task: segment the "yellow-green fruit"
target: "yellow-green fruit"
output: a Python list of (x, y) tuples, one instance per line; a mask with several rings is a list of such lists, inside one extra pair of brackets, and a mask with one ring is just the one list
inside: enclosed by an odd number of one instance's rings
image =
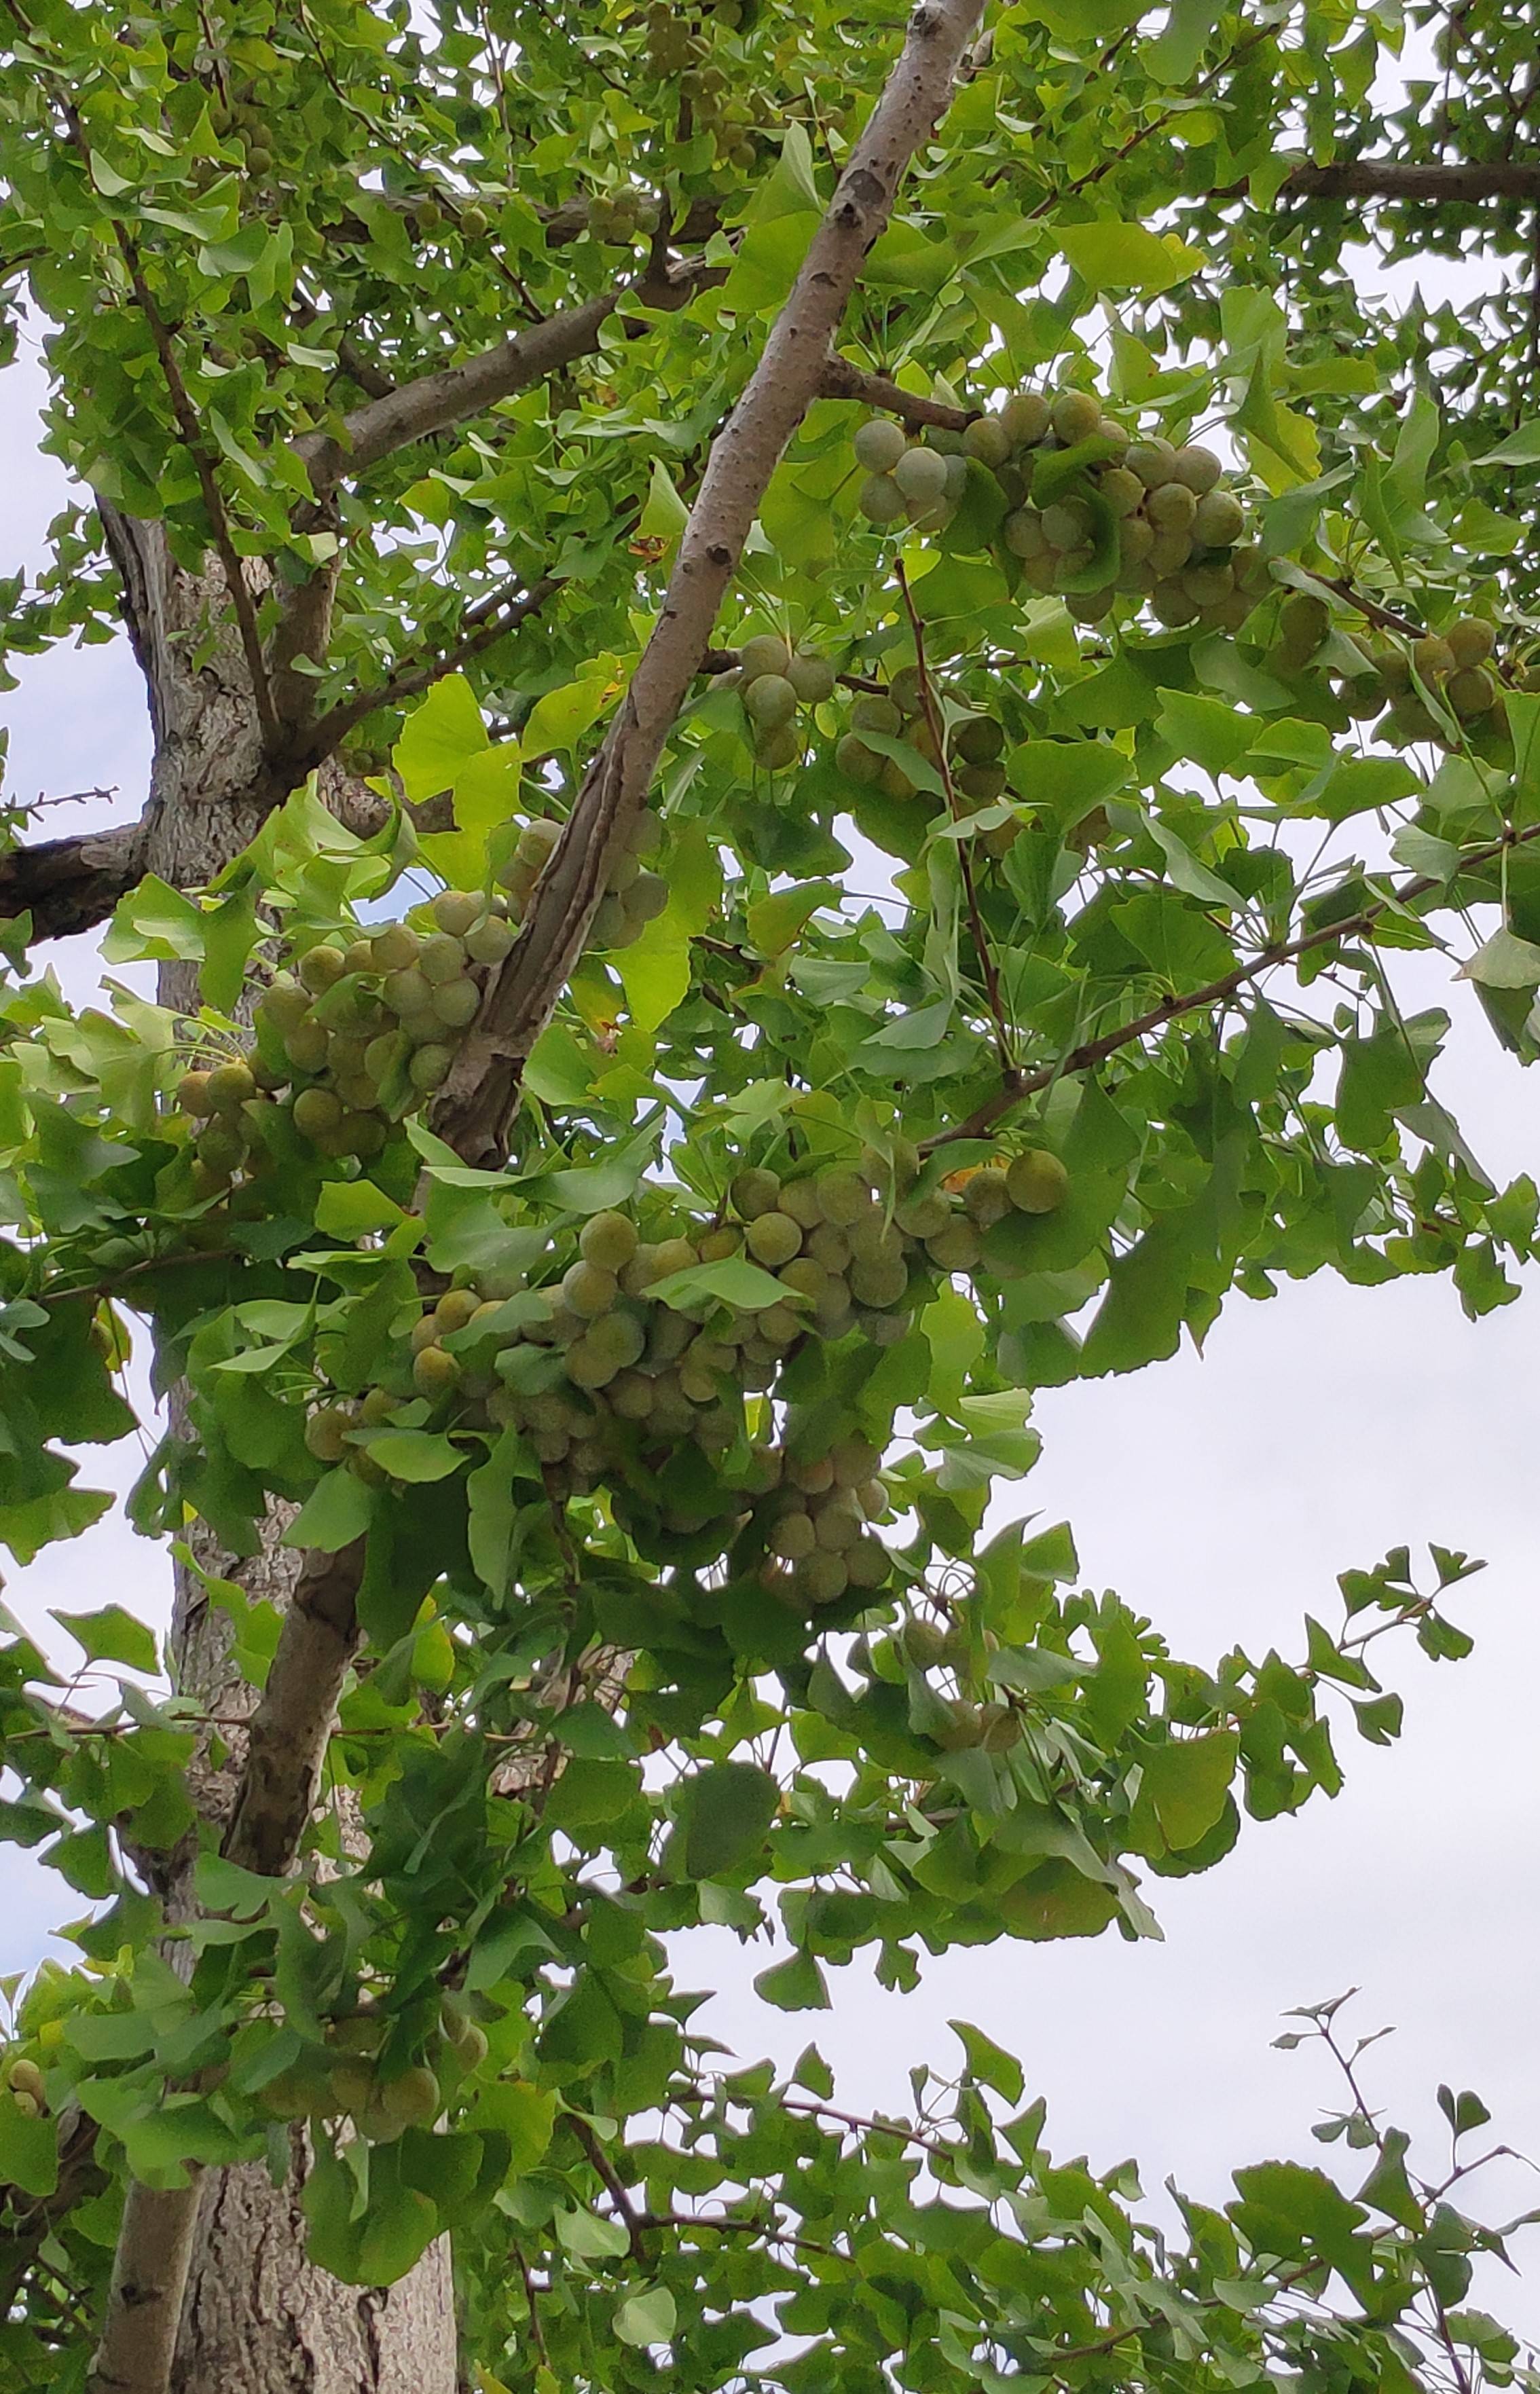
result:
[(960, 1218), (953, 1221), (941, 1231), (926, 1243), (930, 1260), (941, 1270), (949, 1273), (971, 1271), (979, 1265), (981, 1254), (979, 1230), (974, 1222)]
[(1221, 461), (1216, 454), (1204, 446), (1192, 443), (1178, 451), (1173, 467), (1173, 479), (1186, 485), (1200, 496), (1211, 491), (1219, 480), (1222, 470)]
[(794, 1583), (806, 1600), (816, 1606), (836, 1601), (844, 1595), (849, 1585), (849, 1575), (842, 1555), (822, 1547), (813, 1550), (795, 1566)]
[(1451, 643), (1440, 636), (1426, 636), (1413, 642), (1411, 652), (1412, 664), (1423, 682), (1436, 681), (1454, 669), (1454, 658)]
[(1028, 1214), (1046, 1214), (1059, 1208), (1069, 1187), (1069, 1176), (1060, 1159), (1047, 1151), (1033, 1149), (1016, 1157), (1007, 1170), (1007, 1187), (1012, 1205)]
[(700, 1259), (704, 1263), (725, 1260), (740, 1254), (743, 1243), (742, 1231), (736, 1225), (727, 1224), (703, 1234), (698, 1243)]
[(789, 725), (796, 711), (797, 698), (795, 685), (782, 674), (766, 674), (745, 684), (743, 694), (744, 705), (752, 721), (764, 730), (772, 730)]
[(986, 414), (975, 419), (966, 427), (962, 435), (963, 448), (966, 454), (993, 468), (1005, 463), (1015, 444), (1000, 417)]
[(1000, 419), (1013, 444), (1018, 448), (1034, 446), (1044, 439), (1050, 427), (1051, 413), (1048, 401), (1042, 393), (1028, 390), (1016, 393), (1007, 400), (1001, 411)]
[(467, 2072), (475, 2071), (486, 2059), (490, 2048), (486, 2033), (478, 2022), (467, 2020), (449, 2032), (455, 2058), (462, 2070)]
[(413, 1360), (413, 1384), (419, 1394), (435, 1401), (446, 1396), (454, 1388), (460, 1379), (460, 1366), (455, 1357), (434, 1344), (422, 1348)]
[(865, 1591), (875, 1590), (886, 1583), (891, 1572), (891, 1559), (881, 1540), (865, 1533), (842, 1557), (849, 1587)]
[(242, 1059), (221, 1064), (208, 1074), (207, 1096), (215, 1110), (222, 1113), (235, 1113), (257, 1095), (257, 1084), (249, 1065)]
[(852, 1225), (871, 1209), (871, 1194), (862, 1177), (852, 1169), (836, 1166), (827, 1168), (817, 1175), (815, 1185), (820, 1212), (824, 1222), (838, 1227)]
[(480, 1006), (480, 993), (477, 984), (467, 977), (460, 977), (442, 983), (434, 989), (431, 1008), (434, 1017), (448, 1029), (464, 1029), (473, 1020)]
[(1024, 506), (1014, 511), (1006, 518), (1003, 528), (1005, 545), (1011, 554), (1026, 560), (1040, 559), (1047, 553), (1048, 543), (1043, 528), (1042, 517), (1035, 509)]
[(965, 1699), (954, 1699), (947, 1704), (945, 1724), (934, 1732), (936, 1743), (946, 1752), (967, 1750), (980, 1745), (986, 1731), (981, 1707)]
[(341, 1462), (349, 1453), (346, 1435), (354, 1426), (352, 1417), (339, 1406), (323, 1406), (311, 1413), (307, 1419), (304, 1435), (307, 1450), (317, 1460), (331, 1465)]
[(1100, 402), (1093, 393), (1070, 389), (1060, 393), (1051, 406), (1051, 421), (1054, 433), (1063, 445), (1070, 446), (1087, 438), (1099, 428), (1101, 418)]
[(1495, 630), (1491, 623), (1481, 618), (1463, 617), (1453, 624), (1444, 636), (1456, 667), (1463, 668), (1481, 665), (1493, 655), (1495, 646)]
[(635, 1226), (627, 1217), (616, 1212), (605, 1212), (589, 1217), (579, 1235), (579, 1252), (585, 1260), (611, 1273), (619, 1273), (638, 1251), (638, 1238)]
[(1019, 1717), (1011, 1707), (1002, 1703), (989, 1703), (981, 1708), (980, 1717), (981, 1730), (980, 1743), (986, 1751), (994, 1753), (1005, 1752), (1018, 1743), (1021, 1734), (1021, 1724)]
[(1127, 469), (1136, 474), (1148, 490), (1170, 481), (1178, 454), (1174, 446), (1163, 438), (1156, 437), (1133, 441), (1123, 461)]
[(1293, 590), (1284, 598), (1280, 613), (1280, 630), (1285, 647), (1303, 659), (1313, 654), (1330, 628), (1330, 612), (1325, 600), (1312, 593)]
[(868, 475), (861, 486), (857, 502), (859, 509), (868, 521), (880, 526), (893, 523), (907, 512), (903, 494), (890, 475)]
[(1449, 677), (1444, 692), (1456, 716), (1468, 719), (1483, 714), (1493, 706), (1496, 694), (1496, 685), (1492, 675), (1483, 665), (1459, 667)]
[(390, 1420), (397, 1409), (400, 1400), (382, 1388), (375, 1387), (368, 1390), (362, 1401), (359, 1411), (359, 1425), (365, 1427), (379, 1427)]
[(451, 889), (439, 893), (432, 901), (430, 911), (437, 927), (441, 932), (461, 940), (486, 912), (485, 901), (480, 893)]
[(515, 935), (511, 927), (505, 919), (493, 915), (475, 926), (465, 935), (464, 944), (467, 954), (472, 962), (485, 966), (494, 965), (502, 961), (511, 948)]
[(783, 638), (774, 635), (757, 635), (743, 643), (739, 651), (739, 663), (745, 683), (751, 683), (758, 677), (783, 677), (791, 657), (790, 646)]
[(408, 1076), (415, 1089), (425, 1093), (438, 1088), (447, 1077), (453, 1062), (453, 1053), (447, 1046), (430, 1042), (415, 1048), (408, 1067)]
[(770, 1540), (770, 1551), (783, 1560), (796, 1562), (812, 1555), (817, 1544), (812, 1519), (806, 1510), (798, 1508), (785, 1512), (776, 1524)]
[(315, 1087), (301, 1091), (293, 1101), (293, 1118), (296, 1129), (308, 1138), (316, 1140), (336, 1130), (341, 1125), (344, 1110), (335, 1092), (323, 1087)]
[(440, 1337), (452, 1335), (469, 1326), (480, 1307), (480, 1301), (474, 1290), (469, 1288), (451, 1288), (438, 1300), (432, 1319)]
[(911, 1667), (921, 1670), (938, 1666), (946, 1657), (949, 1640), (946, 1631), (941, 1624), (924, 1616), (911, 1616), (902, 1625), (898, 1641), (902, 1659)]
[(408, 2127), (428, 2127), (436, 2120), (443, 2105), (437, 2075), (426, 2064), (417, 2064), (378, 2087), (377, 2104), (403, 2130)]
[(213, 1077), (209, 1071), (196, 1068), (185, 1072), (178, 1085), (177, 1102), (182, 1111), (197, 1119), (206, 1119), (217, 1110), (210, 1092), (210, 1083)]
[(35, 2062), (26, 2056), (20, 2056), (8, 2064), (6, 2074), (7, 2083), (15, 2093), (27, 2095), (41, 2106), (45, 2098), (45, 2086), (41, 2072)]
[(375, 970), (383, 974), (405, 969), (415, 964), (420, 949), (420, 941), (416, 931), (403, 921), (389, 925), (375, 934), (370, 943)]
[(907, 447), (907, 439), (901, 426), (886, 418), (874, 418), (858, 428), (852, 445), (856, 460), (870, 475), (888, 474)]
[(239, 1168), (245, 1156), (245, 1141), (239, 1128), (232, 1124), (217, 1118), (201, 1134), (196, 1142), (196, 1152), (199, 1159), (206, 1167), (228, 1177)]
[(789, 1262), (801, 1248), (801, 1229), (786, 1212), (778, 1209), (755, 1217), (745, 1228), (745, 1244), (757, 1262), (770, 1268)]
[(1132, 515), (1144, 501), (1145, 486), (1139, 477), (1125, 467), (1111, 467), (1101, 474), (1098, 486), (1099, 493), (1116, 517), (1125, 518)]
[(332, 987), (343, 977), (346, 969), (344, 956), (338, 948), (323, 943), (311, 948), (298, 961), (296, 968), (299, 980), (311, 993), (320, 993)]
[(947, 484), (947, 461), (938, 451), (919, 445), (914, 445), (907, 449), (893, 470), (892, 480), (912, 509), (934, 506), (944, 497)]
[(572, 1311), (586, 1320), (595, 1319), (612, 1306), (619, 1292), (616, 1273), (595, 1263), (580, 1259), (566, 1270), (560, 1284), (562, 1299)]
[(826, 658), (812, 654), (797, 653), (792, 657), (786, 669), (786, 677), (791, 683), (800, 703), (805, 705), (823, 704), (834, 695), (836, 684), (835, 669)]
[(754, 752), (757, 762), (770, 771), (783, 770), (801, 760), (804, 751), (804, 739), (793, 722), (770, 730), (760, 726), (754, 740)]
[(967, 1181), (962, 1192), (965, 1211), (979, 1227), (986, 1227), (1005, 1217), (1011, 1205), (1007, 1171), (1001, 1167), (990, 1166), (974, 1173)]
[(1244, 511), (1238, 499), (1229, 491), (1215, 489), (1199, 497), (1192, 523), (1194, 536), (1200, 546), (1206, 547), (1228, 547), (1239, 539), (1244, 521)]
[(441, 931), (433, 934), (423, 942), (416, 968), (431, 985), (442, 984), (460, 978), (464, 971), (465, 954), (460, 940)]
[(781, 1193), (781, 1179), (774, 1172), (759, 1167), (746, 1167), (732, 1179), (730, 1193), (732, 1204), (742, 1218), (748, 1221), (775, 1209)]
[(1198, 502), (1193, 491), (1182, 481), (1172, 480), (1149, 491), (1145, 510), (1148, 519), (1159, 533), (1182, 533), (1191, 531), (1195, 522)]

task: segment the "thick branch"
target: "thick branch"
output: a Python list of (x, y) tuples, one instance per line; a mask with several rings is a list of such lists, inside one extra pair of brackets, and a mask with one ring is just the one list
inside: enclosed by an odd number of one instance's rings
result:
[(793, 431), (820, 390), (832, 341), (867, 253), (888, 219), (902, 177), (915, 149), (928, 138), (947, 104), (963, 47), (979, 16), (981, 0), (922, 0), (911, 18), (906, 44), (847, 168), (744, 393), (715, 443), (652, 638), (576, 797), (568, 823), (538, 884), (520, 937), (490, 988), (480, 1021), (464, 1046), (435, 1111), (435, 1127), (470, 1162), (500, 1154), (524, 1059), (544, 1028), (578, 957), (603, 891), (609, 862), (639, 815), (669, 730), (697, 671), (764, 491)]
[(1494, 197), (1530, 201), (1540, 201), (1540, 163), (1406, 164), (1374, 158), (1323, 166), (1301, 166), (1293, 171), (1283, 188), (1289, 193), (1332, 198), (1354, 197), (1471, 204)]
[(144, 834), (142, 822), (136, 822), (110, 829), (22, 846), (0, 856), (0, 921), (30, 914), (33, 940), (65, 937), (93, 928), (112, 914), (119, 899), (140, 878)]
[(294, 443), (319, 498), (331, 494), (346, 476), (359, 473), (399, 449), (473, 415), (556, 372), (596, 348), (600, 327), (626, 295), (619, 285), (576, 307), (564, 309), (457, 364), (410, 381), (347, 414), (338, 434), (314, 433)]
[(820, 381), (820, 397), (858, 401), (874, 409), (895, 414), (913, 428), (931, 427), (955, 431), (963, 431), (981, 411), (953, 406), (915, 395), (883, 375), (864, 371), (844, 358), (836, 356), (828, 360)]

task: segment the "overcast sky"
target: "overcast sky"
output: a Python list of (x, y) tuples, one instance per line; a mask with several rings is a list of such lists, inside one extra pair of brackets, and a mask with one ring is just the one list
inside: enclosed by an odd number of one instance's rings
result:
[[(1280, 2152), (1322, 2159), (1309, 2124), (1336, 2095), (1316, 2059), (1270, 2050), (1283, 2008), (1361, 1985), (1360, 2026), (1399, 2028), (1369, 2059), (1368, 2082), (1393, 2118), (1429, 2134), (1428, 2166), (1439, 2167), (1432, 2091), (1441, 2079), (1481, 2092), (1506, 2141), (1540, 2152), (1540, 2070), (1534, 2029), (1540, 1755), (1532, 1722), (1538, 1665), (1533, 1299), (1471, 1325), (1443, 1279), (1355, 1291), (1323, 1275), (1263, 1305), (1233, 1300), (1200, 1359), (1191, 1354), (1129, 1378), (1044, 1392), (1037, 1410), (1046, 1453), (1018, 1501), (1075, 1529), (1085, 1578), (1152, 1614), (1180, 1653), (1206, 1662), (1229, 1650), (1302, 1651), (1301, 1615), (1337, 1619), (1336, 1572), (1430, 1539), (1485, 1556), (1491, 1567), (1451, 1607), (1479, 1638), (1469, 1662), (1434, 1666), (1388, 1638), (1376, 1651), (1407, 1703), (1405, 1737), (1389, 1753), (1340, 1737), (1348, 1790), (1295, 1821), (1246, 1827), (1238, 1852), (1206, 1877), (1151, 1888), (1166, 1941), (977, 1948), (928, 1965), (922, 1992), (900, 2000), (880, 1993), (862, 1964), (833, 1979), (834, 2011), (786, 2018), (757, 2004), (747, 1981), (766, 1959), (716, 1932), (680, 1942), (680, 1980), (726, 1990), (700, 2019), (741, 2053), (794, 2057), (811, 2034), (836, 2066), (847, 2103), (907, 2105), (906, 2071), (918, 2059), (954, 2063), (947, 2019), (970, 2018), (1023, 2058), (1031, 2089), (1047, 2095), (1052, 2143), (1105, 2165), (1134, 2153), (1152, 2189), (1171, 2174), (1198, 2195), (1223, 2198), (1231, 2167)], [(116, 808), (61, 808), (51, 830), (138, 810), (149, 756), (143, 705), (131, 659), (121, 643), (36, 660), (0, 708), (12, 731), (8, 789), (28, 796), (117, 784)], [(1416, 962), (1419, 1002), (1448, 1005), (1456, 1023), (1439, 1086), (1494, 1177), (1540, 1169), (1540, 1079), (1503, 1057), (1445, 961)], [(10, 1577), (6, 1598), (27, 1623), (114, 1598), (164, 1624), (169, 1576), (161, 1554), (112, 1522)], [(0, 448), (19, 463), (0, 487), (0, 572), (32, 561), (64, 484), (33, 448), (38, 375), (26, 363), (0, 379)], [(0, 1971), (29, 1966), (75, 1899), (23, 1853), (0, 1851)], [(1540, 2335), (1540, 2300), (1530, 2284), (1488, 2285), (1485, 2298), (1518, 2329)], [(1513, 2168), (1492, 2179), (1492, 2216), (1540, 2202), (1540, 2184)], [(132, 1445), (86, 1458), (86, 1480), (126, 1485), (140, 1460)], [(71, 993), (84, 995), (96, 972), (87, 942), (57, 956)]]

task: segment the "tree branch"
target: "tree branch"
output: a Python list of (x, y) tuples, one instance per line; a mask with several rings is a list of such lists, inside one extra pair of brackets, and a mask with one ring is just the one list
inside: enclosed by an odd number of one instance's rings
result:
[(1361, 197), (1391, 201), (1478, 202), (1493, 197), (1540, 202), (1540, 164), (1406, 164), (1375, 158), (1319, 166), (1302, 165), (1292, 172), (1283, 189), (1288, 193), (1330, 198)]
[(524, 592), (494, 594), (470, 608), (462, 620), (467, 628), (458, 642), (439, 657), (401, 665), (381, 683), (334, 707), (305, 732), (284, 765), (302, 775), (333, 753), (349, 731), (372, 713), (423, 691), (537, 613), (563, 585), (559, 579), (544, 576)]
[(22, 846), (0, 855), (0, 921), (31, 914), (33, 939), (68, 937), (92, 928), (110, 916), (119, 900), (140, 876), (145, 828), (141, 820), (110, 829)]
[(979, 409), (957, 407), (916, 396), (881, 374), (866, 372), (841, 356), (831, 357), (823, 371), (818, 396), (857, 401), (874, 409), (895, 414), (913, 428), (930, 427), (961, 432), (979, 414)]
[(902, 175), (946, 108), (964, 46), (979, 16), (982, 0), (920, 0), (911, 18), (904, 48), (846, 169), (750, 379), (713, 448), (654, 628), (627, 691), (584, 779), (566, 826), (538, 883), (520, 939), (490, 984), (482, 1009), (434, 1111), (434, 1128), (473, 1164), (501, 1153), (523, 1062), (546, 1022), (578, 957), (604, 888), (609, 862), (640, 813), (668, 732), (694, 677), (760, 500), (788, 440), (821, 388), (832, 341), (866, 255), (888, 220)]
[[(981, 1137), (1019, 1102), (1065, 1075), (1090, 1070), (1117, 1052), (1187, 1014), (1220, 1005), (1265, 973), (1322, 947), (1363, 935), (1387, 912), (1403, 910), (1418, 900), (1447, 886), (1440, 876), (1419, 875), (1353, 914), (1287, 941), (1276, 941), (1231, 971), (1192, 992), (1169, 995), (1124, 1025), (1075, 1047), (1051, 1064), (1002, 1075), (1002, 1086), (962, 1123), (922, 1143), (928, 1152), (957, 1140)], [(1540, 839), (1539, 823), (1502, 836), (1461, 856), (1460, 872)]]

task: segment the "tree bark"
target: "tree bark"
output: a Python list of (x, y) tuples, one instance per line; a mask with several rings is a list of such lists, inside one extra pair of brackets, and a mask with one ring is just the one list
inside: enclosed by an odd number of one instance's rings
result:
[[(191, 2260), (170, 2383), (178, 2394), (455, 2394), (456, 2344), (448, 2243), (441, 2242), (388, 2292), (350, 2288), (306, 2262), (300, 2198), (309, 2152), (297, 2138), (290, 2178), (276, 2188), (261, 2164), (206, 2172), (191, 2228)], [(155, 743), (138, 873), (155, 873), (177, 887), (195, 887), (211, 879), (251, 840), (270, 809), (251, 687), (217, 568), (198, 577), (170, 559), (157, 527), (115, 520), (114, 550), (125, 556), (131, 637), (145, 676)], [(178, 1567), (171, 1649), (178, 1687), (223, 1717), (256, 1711), (257, 1698), (234, 1664), (229, 1617), (209, 1604), (198, 1574)], [(190, 1541), (200, 1568), (288, 1610), (298, 1585), (303, 1558), (280, 1545), (293, 1508), (270, 1506), (255, 1557), (230, 1556), (196, 1523)], [(190, 1793), (222, 1837), (228, 1830), (246, 1739), (226, 1731), (230, 1761), (195, 1768)], [(161, 1890), (170, 1922), (191, 1916), (191, 1845), (172, 1864)], [(198, 1006), (194, 968), (171, 963), (161, 970), (161, 1002), (187, 1012)], [(96, 2382), (130, 2387), (147, 2354), (101, 2352)], [(136, 2324), (130, 2313), (120, 2346), (132, 2348)], [(201, 640), (208, 653), (195, 670), (189, 661)]]

